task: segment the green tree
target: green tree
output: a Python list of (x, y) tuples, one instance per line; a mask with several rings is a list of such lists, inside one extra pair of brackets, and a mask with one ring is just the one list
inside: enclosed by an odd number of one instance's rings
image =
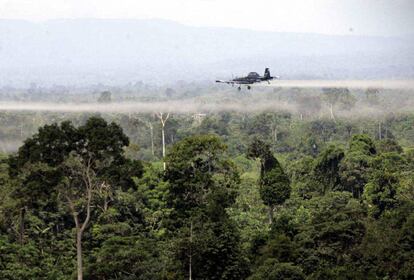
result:
[(396, 197), (397, 191), (399, 185), (399, 181), (397, 177), (392, 174), (388, 172), (383, 170), (378, 170), (373, 176), (370, 182), (366, 185), (364, 193), (365, 199), (369, 202), (372, 207), (370, 210), (371, 214), (377, 219), (385, 210), (393, 209), (396, 205), (397, 201)]
[(314, 164), (314, 158), (307, 156), (292, 162), (289, 166), (287, 172), (291, 180), (292, 190), (292, 196), (297, 196), (303, 199), (309, 199), (322, 193), (322, 189), (320, 188), (320, 184), (315, 175), (313, 170)]
[(260, 180), (260, 194), (264, 204), (268, 206), (269, 210), (269, 223), (271, 224), (273, 220), (273, 213), (276, 207), (277, 206), (283, 204), (290, 196), (291, 188), (289, 178), (285, 173), (277, 159), (271, 154), (270, 146), (261, 140), (256, 138), (250, 145), (248, 151), (248, 157), (253, 158), (259, 158), (261, 163)]
[(364, 190), (364, 186), (368, 181), (374, 160), (377, 153), (374, 143), (368, 135), (354, 135), (350, 141), (349, 148), (340, 164), (341, 187), (337, 190), (343, 190), (351, 192), (355, 198), (360, 198)]
[[(69, 122), (65, 122), (60, 125), (54, 124), (45, 126), (39, 129), (39, 132), (27, 140), (16, 155), (9, 160), (11, 175), (17, 177), (21, 183), (21, 187), (16, 190), (15, 196), (20, 199), (25, 208), (36, 214), (37, 218), (57, 227), (61, 220), (58, 214), (53, 216), (53, 212), (60, 213), (59, 204), (63, 203), (67, 205), (73, 220), (76, 231), (77, 263), (78, 279), (83, 279), (82, 242), (82, 237), (91, 220), (95, 216), (92, 212), (92, 204), (96, 203), (95, 194), (99, 191), (103, 194), (104, 210), (109, 202), (109, 198), (115, 187), (121, 188), (127, 185), (134, 186), (131, 176), (142, 176), (142, 165), (138, 162), (128, 161), (123, 155), (123, 147), (128, 146), (129, 140), (120, 127), (114, 123), (109, 124), (103, 119), (99, 117), (92, 117), (82, 126), (76, 128)], [(23, 224), (25, 217), (21, 218)]]
[(315, 161), (314, 170), (315, 174), (322, 186), (322, 195), (329, 191), (335, 190), (339, 186), (340, 182), (340, 177), (339, 170), (341, 161), (344, 157), (344, 152), (342, 148), (331, 145), (321, 153)]
[(265, 261), (265, 262), (252, 276), (247, 279), (250, 280), (259, 280), (263, 279), (274, 280), (284, 279), (289, 280), (305, 280), (305, 275), (300, 267), (296, 266), (291, 263), (287, 263), (279, 262), (274, 259), (269, 259)]
[(294, 238), (299, 248), (301, 257), (297, 260), (298, 262), (310, 279), (329, 279), (329, 277), (338, 277), (339, 275), (329, 270), (334, 266), (338, 268), (348, 265), (354, 255), (355, 248), (361, 243), (366, 230), (362, 220), (366, 215), (366, 211), (363, 205), (351, 197), (351, 194), (347, 192), (330, 192), (324, 196), (312, 198), (304, 206), (310, 210), (310, 218), (301, 226), (300, 231)]
[(234, 203), (237, 192), (237, 186), (239, 182), (239, 177), (234, 165), (225, 155), (226, 148), (217, 136), (206, 135), (186, 138), (174, 145), (166, 158), (167, 166), (165, 178), (168, 183), (168, 191), (167, 204), (171, 209), (169, 229), (175, 232), (175, 252), (181, 272), (177, 277), (184, 277), (203, 279), (242, 279), (246, 273), (246, 268), (241, 254), (239, 233), (233, 223), (229, 218), (226, 209)]

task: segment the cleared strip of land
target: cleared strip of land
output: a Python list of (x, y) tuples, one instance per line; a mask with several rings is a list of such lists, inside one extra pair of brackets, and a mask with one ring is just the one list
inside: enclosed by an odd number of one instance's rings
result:
[(251, 99), (249, 104), (235, 101), (226, 104), (214, 102), (208, 103), (201, 103), (193, 99), (188, 100), (182, 100), (151, 102), (124, 102), (103, 104), (101, 103), (50, 103), (28, 102), (0, 102), (0, 111), (29, 112), (63, 112), (74, 113), (78, 112), (107, 113), (146, 113), (163, 112), (186, 113), (209, 112), (221, 112), (225, 111), (248, 112), (253, 112), (269, 110), (282, 110), (293, 111), (296, 107), (285, 102), (273, 101), (272, 102), (259, 100), (252, 105)]

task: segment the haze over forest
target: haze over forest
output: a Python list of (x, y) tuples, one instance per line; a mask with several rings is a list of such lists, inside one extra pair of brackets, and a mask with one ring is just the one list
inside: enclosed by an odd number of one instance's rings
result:
[(270, 67), (273, 74), (282, 76), (283, 79), (409, 79), (414, 77), (414, 34), (403, 37), (383, 37), (361, 36), (343, 36), (312, 34), (266, 32), (239, 29), (212, 27), (193, 27), (166, 20), (114, 20), (92, 19), (52, 20), (37, 23), (28, 21), (0, 19), (0, 86), (26, 87), (32, 83), (44, 86), (59, 85), (89, 85), (93, 84), (120, 85), (142, 81), (148, 83), (163, 84), (180, 80), (199, 81), (207, 81), (244, 74), (250, 71), (262, 72), (265, 67)]

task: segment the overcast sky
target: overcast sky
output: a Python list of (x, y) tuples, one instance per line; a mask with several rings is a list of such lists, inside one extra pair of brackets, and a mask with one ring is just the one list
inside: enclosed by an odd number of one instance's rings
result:
[(414, 34), (414, 0), (269, 0), (0, 0), (0, 18), (6, 19), (22, 19), (36, 21), (67, 18), (100, 18), (139, 19), (154, 18), (174, 20), (185, 24), (199, 26), (220, 26), (252, 29), (257, 30), (292, 32), (309, 32), (333, 34), (384, 35), (383, 36), (409, 34)]

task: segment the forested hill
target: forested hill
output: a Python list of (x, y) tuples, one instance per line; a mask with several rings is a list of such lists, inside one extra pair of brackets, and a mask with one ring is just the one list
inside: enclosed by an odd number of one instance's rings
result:
[(192, 27), (168, 21), (154, 20), (116, 20), (79, 19), (75, 20), (55, 20), (37, 23), (15, 20), (0, 20), (0, 85), (25, 86), (33, 82), (42, 85), (63, 84), (61, 85), (106, 83), (119, 84), (138, 81), (159, 82), (182, 80), (211, 80), (253, 71), (262, 71), (266, 67), (270, 67), (273, 72), (285, 78), (349, 78), (354, 79), (377, 78), (405, 78), (414, 76), (414, 70), (412, 66), (414, 62), (414, 37), (395, 38), (352, 36), (331, 36), (327, 35), (263, 32), (225, 28), (210, 28)]

